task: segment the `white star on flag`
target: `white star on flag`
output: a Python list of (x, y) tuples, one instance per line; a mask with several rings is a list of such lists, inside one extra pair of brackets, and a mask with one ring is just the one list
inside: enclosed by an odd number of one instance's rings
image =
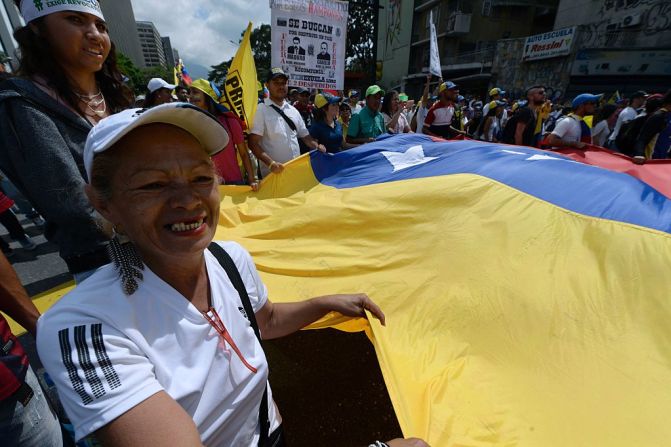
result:
[(382, 151), (381, 153), (391, 164), (393, 168), (393, 172), (395, 172), (426, 163), (436, 159), (439, 157), (429, 157), (425, 156), (423, 148), (421, 145), (411, 146), (406, 152), (400, 152)]
[(546, 155), (540, 155), (536, 154), (526, 159), (527, 161), (540, 160), (547, 160), (564, 161), (568, 161), (568, 160), (561, 158), (554, 157)]

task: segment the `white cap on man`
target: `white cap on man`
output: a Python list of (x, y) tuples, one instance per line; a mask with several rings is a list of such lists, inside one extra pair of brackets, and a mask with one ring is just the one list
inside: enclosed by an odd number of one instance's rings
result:
[(170, 124), (183, 129), (197, 139), (206, 152), (210, 155), (216, 154), (227, 146), (229, 139), (227, 131), (213, 115), (191, 104), (178, 102), (176, 103), (167, 103), (148, 109), (128, 109), (103, 119), (89, 132), (84, 149), (84, 164), (88, 180), (90, 183), (93, 161), (95, 156), (107, 150), (133, 130), (141, 126), (156, 123)]
[(160, 78), (152, 78), (148, 83), (147, 87), (150, 93), (151, 92), (152, 93), (162, 88), (164, 88), (168, 89), (172, 91), (176, 88), (176, 85), (170, 84), (164, 80)]

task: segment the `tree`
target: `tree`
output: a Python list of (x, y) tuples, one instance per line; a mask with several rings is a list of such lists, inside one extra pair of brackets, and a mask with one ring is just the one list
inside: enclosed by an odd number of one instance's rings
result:
[(349, 13), (346, 50), (346, 69), (351, 71), (370, 72), (370, 67), (374, 65), (373, 54), (373, 29), (378, 25), (374, 23), (376, 1), (370, 0), (354, 0), (349, 2)]
[(117, 51), (117, 65), (121, 73), (122, 73), (129, 78), (129, 85), (133, 90), (136, 95), (143, 93), (143, 87), (142, 82), (143, 80), (141, 71), (134, 64), (126, 55), (122, 53)]
[(129, 84), (136, 95), (145, 94), (147, 89), (147, 85), (150, 79), (155, 77), (163, 79), (172, 84), (174, 77), (173, 70), (159, 66), (144, 68), (139, 68), (124, 54), (120, 52), (117, 52), (117, 66), (122, 73), (129, 78)]
[[(271, 28), (269, 24), (263, 24), (253, 29), (250, 38), (251, 47), (254, 57), (258, 78), (263, 80), (267, 77), (271, 67)], [(232, 59), (232, 58), (217, 65), (211, 66), (212, 70), (208, 74), (208, 79), (215, 82), (215, 84), (222, 85), (225, 81)], [(238, 43), (241, 43), (245, 32), (243, 29)]]

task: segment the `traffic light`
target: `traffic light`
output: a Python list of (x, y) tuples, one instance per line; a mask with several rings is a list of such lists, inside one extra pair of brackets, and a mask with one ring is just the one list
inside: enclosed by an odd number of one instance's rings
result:
[(376, 81), (377, 81), (381, 80), (383, 73), (383, 62), (381, 61), (376, 61)]

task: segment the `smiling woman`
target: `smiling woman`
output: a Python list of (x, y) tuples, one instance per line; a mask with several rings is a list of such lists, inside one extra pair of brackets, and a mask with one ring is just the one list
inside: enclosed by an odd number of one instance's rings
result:
[[(94, 433), (107, 446), (284, 446), (281, 418), (268, 383), (268, 365), (260, 340), (283, 337), (334, 311), (350, 317), (365, 317), (366, 310), (384, 323), (383, 311), (364, 294), (330, 295), (292, 303), (273, 304), (250, 255), (239, 243), (213, 241), (218, 220), (220, 199), (214, 166), (210, 158), (228, 144), (228, 134), (215, 117), (191, 104), (171, 103), (144, 110), (127, 110), (101, 121), (88, 135), (84, 157), (89, 182), (85, 191), (97, 210), (115, 229), (114, 252), (120, 255), (59, 301), (39, 320), (37, 345), (41, 360), (54, 381), (78, 440)], [(389, 446), (425, 446), (395, 442)], [(101, 367), (91, 366), (94, 355)]]
[(109, 262), (106, 252), (107, 238), (96, 226), (92, 209), (83, 192), (84, 178), (82, 153), (86, 136), (94, 124), (103, 118), (130, 106), (133, 97), (116, 65), (115, 50), (107, 32), (107, 26), (97, 1), (55, 2), (16, 1), (28, 25), (15, 31), (21, 54), (18, 76), (0, 85), (0, 168), (22, 192), (46, 220), (46, 236), (59, 246), (61, 256), (77, 279), (82, 280), (88, 272)]

